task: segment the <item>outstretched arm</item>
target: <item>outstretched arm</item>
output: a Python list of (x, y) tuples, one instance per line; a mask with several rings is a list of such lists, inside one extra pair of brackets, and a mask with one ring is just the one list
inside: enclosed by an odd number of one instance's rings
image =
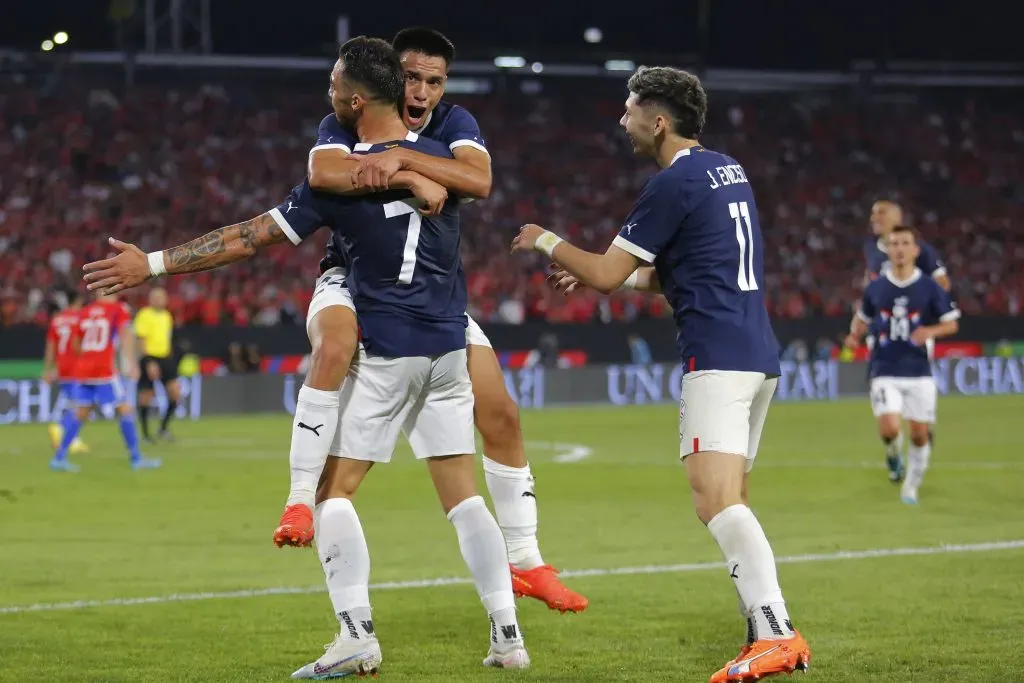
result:
[(513, 242), (512, 251), (536, 250), (545, 254), (564, 270), (584, 285), (607, 295), (621, 286), (637, 269), (641, 262), (637, 257), (614, 244), (610, 245), (605, 254), (598, 254), (580, 249), (539, 226), (533, 224), (524, 226)]
[(249, 258), (261, 248), (287, 241), (289, 238), (273, 214), (276, 209), (246, 221), (217, 229), (184, 244), (162, 251), (147, 254), (134, 245), (109, 238), (109, 245), (120, 253), (110, 258), (86, 264), (83, 268), (89, 290), (103, 290), (107, 295), (135, 287), (152, 277), (164, 274), (181, 274), (210, 270)]
[[(652, 293), (661, 293), (661, 287), (660, 282), (653, 266), (642, 266), (629, 276), (619, 288), (621, 291), (630, 289)], [(549, 276), (549, 281), (556, 290), (564, 295), (567, 295), (585, 287), (575, 276), (561, 269)]]

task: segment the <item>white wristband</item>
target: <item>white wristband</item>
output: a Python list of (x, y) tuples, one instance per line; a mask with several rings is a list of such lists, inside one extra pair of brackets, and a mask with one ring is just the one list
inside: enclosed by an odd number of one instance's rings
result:
[(167, 272), (164, 262), (164, 251), (150, 252), (147, 255), (151, 277), (156, 277), (164, 274)]
[(636, 270), (632, 273), (631, 273), (619, 288), (623, 290), (634, 290), (637, 288), (638, 280), (638, 270)]
[(551, 258), (554, 248), (560, 243), (564, 241), (561, 237), (549, 231), (544, 231), (544, 233), (537, 238), (535, 246), (536, 250), (540, 251)]

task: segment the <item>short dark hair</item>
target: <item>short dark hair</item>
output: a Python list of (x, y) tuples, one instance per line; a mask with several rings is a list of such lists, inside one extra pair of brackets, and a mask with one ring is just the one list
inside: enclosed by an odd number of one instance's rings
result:
[(392, 46), (400, 55), (407, 51), (420, 52), (428, 56), (434, 56), (443, 58), (447, 68), (451, 66), (455, 56), (455, 47), (451, 40), (438, 31), (424, 27), (410, 27), (401, 30), (397, 33), (392, 41)]
[(900, 233), (906, 233), (911, 235), (914, 239), (915, 243), (920, 243), (920, 238), (919, 231), (914, 227), (907, 225), (897, 225), (891, 230), (890, 235)]
[(349, 40), (339, 48), (339, 58), (344, 66), (344, 77), (357, 83), (364, 88), (371, 99), (393, 104), (399, 110), (405, 96), (405, 77), (398, 54), (387, 42), (381, 39), (359, 36)]
[(638, 104), (655, 104), (664, 108), (670, 115), (673, 120), (673, 129), (676, 134), (686, 138), (695, 139), (701, 134), (707, 119), (707, 95), (698, 77), (686, 71), (669, 67), (650, 67), (642, 66), (629, 78), (628, 85), (629, 92), (636, 94)]

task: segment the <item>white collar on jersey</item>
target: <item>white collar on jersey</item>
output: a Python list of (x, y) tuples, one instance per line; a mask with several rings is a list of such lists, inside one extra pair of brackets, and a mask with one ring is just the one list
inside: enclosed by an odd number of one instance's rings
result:
[(894, 285), (901, 288), (904, 288), (913, 284), (922, 277), (922, 272), (919, 268), (915, 268), (912, 274), (905, 280), (897, 280), (893, 275), (891, 270), (885, 273), (885, 277)]
[(671, 166), (679, 159), (685, 156), (689, 156), (692, 148), (687, 148), (677, 152), (675, 156), (671, 159), (670, 166)]
[[(356, 153), (361, 152), (365, 152), (371, 149), (374, 143), (365, 143), (361, 142), (355, 144), (352, 151)], [(419, 136), (416, 132), (409, 131), (403, 140), (410, 142), (416, 142)]]
[(433, 110), (427, 115), (427, 117), (421, 126), (414, 131), (415, 133), (419, 133), (423, 131), (430, 123), (432, 118)]

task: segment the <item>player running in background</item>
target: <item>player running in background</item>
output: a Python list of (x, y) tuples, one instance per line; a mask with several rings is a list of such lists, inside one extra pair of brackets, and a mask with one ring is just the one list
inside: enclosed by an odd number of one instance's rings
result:
[[(445, 159), (398, 145), (373, 156), (358, 155), (359, 140), (332, 114), (324, 118), (309, 158), (309, 184), (314, 189), (349, 195), (387, 189), (394, 176), (403, 170), (416, 172), (467, 199), (486, 199), (491, 189), (491, 161), (477, 122), (466, 109), (442, 100), (455, 48), (444, 35), (431, 29), (418, 27), (401, 30), (391, 43), (402, 59), (406, 77), (403, 119), (411, 131), (444, 144), (455, 158)], [(557, 570), (542, 559), (537, 538), (538, 514), (532, 473), (525, 453), (518, 408), (509, 394), (498, 358), (480, 326), (469, 316), (467, 334), (469, 368), (475, 399), (475, 424), (483, 439), (483, 473), (506, 541), (516, 595), (536, 598), (561, 611), (582, 611), (589, 600), (560, 583)], [(311, 498), (328, 453), (299, 425), (313, 421), (332, 429), (337, 420), (329, 414), (335, 398), (329, 395), (340, 387), (356, 348), (356, 315), (345, 279), (347, 260), (332, 236), (307, 316), (307, 331), (312, 347), (310, 369), (298, 397), (290, 455), (292, 478), (288, 501), (274, 540), (280, 545), (305, 545), (312, 540)]]
[[(187, 244), (148, 256), (130, 244), (112, 243), (122, 254), (85, 266), (90, 287), (119, 289), (146, 280), (152, 267), (158, 274), (203, 271), (247, 258), (260, 248), (288, 240), (297, 243), (327, 223), (339, 237), (334, 242), (353, 256), (354, 267), (349, 275), (350, 293), (359, 309), (363, 344), (340, 403), (336, 398), (334, 424), (341, 403), (341, 429), (329, 429), (320, 421), (305, 422), (303, 429), (328, 444), (323, 450), (334, 454), (324, 472), (315, 513), (317, 546), (341, 632), (322, 657), (293, 674), (298, 678), (325, 678), (375, 670), (382, 658), (371, 618), (368, 591), (370, 564), (365, 538), (351, 498), (374, 462), (388, 462), (400, 429), (405, 431), (417, 457), (426, 460), (443, 508), (455, 528), (462, 552), (491, 621), (491, 644), (484, 666), (522, 669), (530, 665), (516, 617), (510, 570), (501, 530), (476, 490), (473, 429), (473, 395), (466, 364), (466, 291), (459, 253), (458, 213), (454, 203), (446, 207), (447, 190), (415, 173), (404, 171), (391, 183), (394, 191), (365, 198), (316, 194), (304, 182), (278, 207), (250, 221), (214, 231)], [(338, 117), (355, 127), (368, 153), (396, 145), (450, 158), (446, 146), (409, 132), (399, 116), (404, 77), (396, 55), (384, 41), (356, 37), (343, 46), (332, 74), (331, 99)], [(410, 201), (409, 186), (426, 205), (420, 211)]]
[(943, 287), (915, 266), (921, 250), (914, 229), (898, 225), (888, 233), (886, 247), (891, 266), (883, 276), (871, 282), (865, 290), (860, 308), (853, 318), (845, 346), (854, 349), (869, 331), (875, 338), (869, 365), (871, 378), (870, 397), (881, 438), (888, 443), (900, 432), (902, 419), (907, 418), (910, 430), (909, 463), (901, 491), (903, 503), (914, 504), (931, 456), (930, 430), (936, 419), (937, 389), (932, 373), (927, 344), (931, 340), (957, 333), (960, 313)]
[[(46, 337), (42, 378), (50, 385), (57, 383), (59, 392), (57, 403), (64, 406), (66, 412), (70, 410), (76, 381), (74, 375), (77, 358), (77, 354), (72, 342), (81, 306), (81, 296), (76, 290), (67, 293), (68, 301), (67, 306), (51, 318)], [(52, 449), (57, 449), (62, 440), (63, 432), (60, 419), (48, 426)], [(69, 452), (75, 454), (88, 452), (88, 446), (77, 436), (70, 445)]]
[[(887, 250), (887, 238), (894, 228), (903, 223), (904, 213), (900, 204), (891, 200), (879, 200), (872, 205), (870, 217), (871, 228), (874, 236), (867, 239), (864, 248), (866, 268), (864, 282), (865, 286), (885, 273), (891, 268), (891, 263)], [(946, 268), (940, 259), (937, 250), (922, 240), (919, 244), (920, 253), (915, 264), (922, 272), (932, 277), (948, 293), (951, 289), (951, 283)], [(896, 436), (884, 441), (886, 449), (886, 464), (891, 482), (898, 483), (902, 480), (904, 474), (903, 447), (902, 431), (897, 431)], [(934, 343), (929, 341), (927, 349), (931, 357), (934, 351)], [(875, 340), (870, 334), (867, 339), (868, 348), (872, 348)], [(929, 432), (929, 443), (934, 441), (933, 433)]]
[[(579, 283), (607, 293), (625, 284), (664, 293), (673, 308), (680, 355), (684, 364), (680, 408), (680, 454), (687, 472), (698, 517), (705, 523), (722, 551), (747, 620), (748, 641), (738, 656), (711, 677), (711, 683), (747, 681), (807, 667), (812, 653), (803, 637), (792, 627), (778, 581), (773, 551), (759, 522), (747, 504), (748, 473), (753, 466), (766, 416), (780, 373), (779, 348), (771, 327), (762, 291), (764, 248), (754, 196), (744, 169), (732, 158), (702, 147), (697, 140), (707, 118), (707, 97), (697, 77), (678, 69), (641, 67), (629, 80), (625, 114), (621, 121), (638, 155), (653, 157), (662, 169), (647, 182), (617, 237), (603, 255), (584, 251), (536, 225), (525, 225), (513, 243), (513, 251), (538, 250), (566, 271), (555, 278), (560, 290)], [(637, 267), (653, 263), (653, 271)]]
[(117, 368), (117, 346), (119, 341), (121, 354), (121, 366), (130, 379), (136, 379), (135, 350), (131, 327), (131, 315), (126, 305), (103, 295), (81, 309), (72, 341), (78, 352), (75, 374), (77, 378), (73, 399), (77, 409), (66, 411), (63, 422), (64, 434), (50, 465), (52, 469), (60, 471), (77, 471), (78, 467), (67, 460), (68, 449), (95, 405), (106, 414), (114, 406), (119, 417), (121, 431), (130, 456), (130, 464), (133, 469), (146, 469), (160, 466), (160, 460), (142, 458), (140, 453), (137, 433), (132, 409), (126, 399)]
[[(865, 277), (865, 285), (888, 272), (892, 265), (888, 250), (887, 238), (894, 228), (903, 224), (905, 214), (900, 204), (891, 200), (878, 200), (871, 206), (870, 223), (874, 236), (867, 239), (864, 246), (864, 253), (866, 266)], [(918, 246), (920, 252), (917, 258), (916, 265), (922, 272), (936, 280), (945, 291), (950, 291), (951, 285), (947, 270), (934, 247), (922, 241)]]
[(138, 411), (144, 439), (149, 443), (153, 442), (149, 429), (149, 416), (155, 395), (154, 384), (161, 381), (167, 394), (167, 406), (161, 421), (159, 437), (166, 441), (174, 441), (169, 428), (180, 398), (180, 386), (178, 382), (177, 363), (173, 347), (173, 316), (167, 309), (167, 294), (163, 288), (154, 288), (149, 294), (149, 305), (138, 311), (134, 323), (134, 333), (140, 340), (142, 347), (142, 356), (139, 362)]

